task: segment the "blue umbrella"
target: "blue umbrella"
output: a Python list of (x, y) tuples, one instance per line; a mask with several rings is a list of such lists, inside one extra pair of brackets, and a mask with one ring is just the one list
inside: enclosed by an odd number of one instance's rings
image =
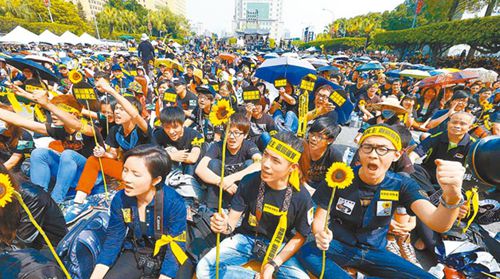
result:
[(388, 71), (384, 74), (387, 76), (391, 78), (399, 78), (400, 76), (400, 74), (398, 74), (402, 71), (400, 70), (390, 70), (392, 71)]
[(309, 73), (314, 74), (316, 73), (316, 69), (309, 62), (290, 57), (278, 57), (280, 58), (269, 59), (265, 60), (256, 70), (255, 77), (262, 79), (267, 82), (272, 83), (277, 79), (281, 78), (285, 78), (293, 85), (298, 85), (303, 77)]
[(357, 67), (356, 70), (359, 71), (364, 71), (377, 70), (384, 69), (383, 66), (378, 63), (376, 63), (370, 62)]
[(6, 57), (5, 58), (6, 63), (22, 71), (23, 69), (27, 68), (31, 70), (34, 74), (38, 74), (42, 80), (48, 80), (57, 82), (60, 80), (59, 79), (55, 73), (51, 72), (51, 71), (40, 64), (36, 62), (22, 58), (16, 57), (12, 58)]
[(265, 59), (277, 58), (280, 56), (276, 53), (269, 53), (267, 54), (266, 54), (262, 57)]
[(326, 72), (324, 71), (331, 72), (339, 72), (339, 68), (338, 68), (334, 66), (328, 65), (329, 66), (324, 66), (317, 69), (318, 72)]
[(335, 110), (338, 115), (338, 123), (344, 124), (348, 122), (351, 114), (354, 108), (354, 106), (350, 101), (347, 96), (344, 89), (340, 86), (322, 77), (318, 77), (315, 83), (314, 93), (309, 95), (309, 104), (313, 104), (315, 96), (316, 90), (320, 87), (324, 85), (328, 85), (332, 87), (340, 95), (345, 98), (345, 102), (339, 107), (336, 103)]

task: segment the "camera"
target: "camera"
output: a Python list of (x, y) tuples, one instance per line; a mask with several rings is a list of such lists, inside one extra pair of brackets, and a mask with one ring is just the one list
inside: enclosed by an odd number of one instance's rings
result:
[(489, 185), (494, 186), (500, 185), (500, 173), (498, 170), (498, 166), (500, 155), (500, 136), (489, 136), (474, 143), (470, 149), (467, 158), (467, 166), (472, 172), (472, 174), (482, 182)]
[(265, 257), (267, 249), (267, 245), (261, 240), (257, 239), (256, 240), (252, 249), (252, 254), (258, 259), (262, 259)]

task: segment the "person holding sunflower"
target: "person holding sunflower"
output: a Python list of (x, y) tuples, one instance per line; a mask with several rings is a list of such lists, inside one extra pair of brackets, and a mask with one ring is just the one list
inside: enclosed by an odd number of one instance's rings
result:
[[(211, 145), (197, 166), (195, 172), (202, 181), (208, 185), (207, 194), (207, 206), (212, 209), (216, 209), (218, 205), (219, 186), (225, 190), (223, 197), (223, 208), (228, 208), (232, 197), (237, 191), (239, 183), (245, 175), (258, 171), (260, 165), (261, 155), (255, 143), (247, 139), (250, 127), (250, 122), (244, 114), (237, 113), (230, 116), (230, 125), (227, 135), (227, 145), (225, 163), (225, 177), (222, 185), (220, 176), (222, 165), (222, 158), (223, 142), (216, 142)], [(229, 102), (225, 101), (219, 101), (219, 105), (222, 104), (229, 106)], [(211, 119), (212, 124), (217, 125), (215, 120)]]
[[(211, 217), (210, 225), (213, 232), (232, 236), (224, 239), (220, 245), (220, 259), (219, 278), (263, 278), (267, 279), (276, 278), (310, 278), (294, 255), (306, 240), (306, 236), (310, 233), (310, 224), (313, 210), (310, 196), (308, 192), (300, 183), (298, 161), (303, 150), (303, 141), (290, 132), (279, 132), (271, 139), (264, 152), (261, 165), (263, 170), (245, 176), (240, 183), (236, 193), (233, 197), (229, 213), (216, 213)], [(198, 262), (196, 273), (198, 278), (214, 278), (216, 273), (216, 249), (215, 247)], [(241, 266), (251, 261), (263, 261), (259, 273)], [(241, 225), (237, 227), (239, 220), (243, 217)]]
[(389, 278), (435, 278), (417, 266), (386, 250), (387, 234), (392, 217), (397, 207), (404, 206), (410, 215), (415, 215), (434, 231), (443, 232), (449, 230), (458, 217), (460, 207), (464, 202), (461, 191), (465, 168), (458, 162), (436, 160), (438, 182), (443, 192), (438, 207), (433, 206), (417, 183), (408, 177), (389, 171), (390, 165), (401, 157), (402, 149), (401, 138), (396, 130), (385, 124), (379, 124), (371, 127), (364, 132), (360, 142), (360, 166), (354, 168), (354, 179), (350, 187), (338, 187), (329, 216), (331, 225), (325, 231), (325, 220), (327, 216), (329, 200), (333, 189), (329, 187), (330, 181), (336, 178), (327, 176), (325, 180), (315, 193), (313, 199), (318, 205), (312, 226), (315, 240), (303, 246), (298, 255), (300, 262), (313, 274), (318, 276), (322, 268), (322, 251), (326, 251), (325, 278), (351, 278), (343, 268), (352, 267), (370, 276)]

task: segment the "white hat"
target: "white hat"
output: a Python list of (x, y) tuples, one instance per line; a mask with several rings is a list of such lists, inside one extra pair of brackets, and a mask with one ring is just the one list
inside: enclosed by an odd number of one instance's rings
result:
[(141, 36), (141, 41), (144, 41), (149, 39), (150, 38), (146, 35), (148, 34), (143, 33)]
[(371, 111), (375, 110), (376, 111), (382, 111), (385, 107), (394, 111), (398, 114), (402, 114), (407, 113), (406, 109), (400, 105), (400, 102), (396, 96), (388, 96), (386, 99), (381, 102), (375, 104), (371, 104), (367, 105), (367, 109)]

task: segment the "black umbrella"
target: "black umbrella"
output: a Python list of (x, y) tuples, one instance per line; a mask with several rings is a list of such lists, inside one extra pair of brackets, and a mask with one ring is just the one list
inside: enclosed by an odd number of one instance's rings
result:
[(8, 57), (3, 58), (5, 59), (6, 63), (22, 71), (23, 69), (27, 68), (31, 70), (34, 74), (38, 74), (39, 75), (41, 79), (57, 82), (59, 81), (59, 79), (57, 75), (51, 72), (51, 71), (40, 64), (36, 62), (22, 58), (16, 57), (12, 58)]

